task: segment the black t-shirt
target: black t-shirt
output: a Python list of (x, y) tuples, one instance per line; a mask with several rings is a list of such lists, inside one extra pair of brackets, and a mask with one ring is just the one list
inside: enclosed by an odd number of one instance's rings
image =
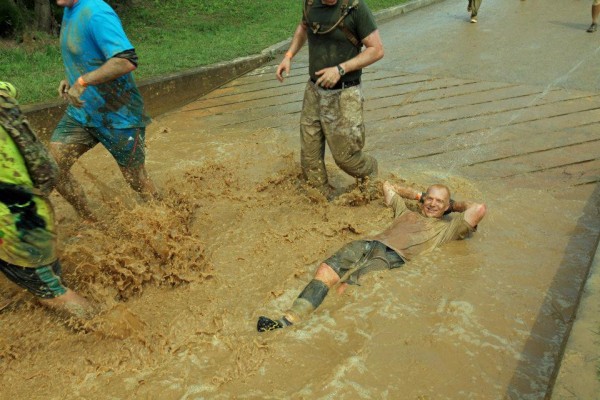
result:
[[(318, 77), (314, 74), (321, 69), (338, 65), (356, 56), (361, 51), (350, 42), (342, 30), (337, 27), (330, 33), (323, 35), (314, 33), (312, 29), (316, 29), (318, 23), (318, 31), (323, 32), (328, 30), (337, 22), (341, 15), (341, 8), (344, 1), (338, 0), (336, 4), (332, 6), (322, 4), (321, 0), (315, 0), (313, 4), (308, 11), (308, 22), (303, 15), (303, 21), (307, 27), (309, 51), (309, 70), (311, 78), (316, 80)], [(377, 29), (374, 18), (364, 0), (358, 0), (358, 7), (352, 10), (343, 21), (344, 26), (350, 30), (357, 39), (361, 41)], [(346, 82), (360, 79), (362, 69), (345, 74), (340, 81)], [(353, 4), (355, 0), (349, 0), (348, 7)]]

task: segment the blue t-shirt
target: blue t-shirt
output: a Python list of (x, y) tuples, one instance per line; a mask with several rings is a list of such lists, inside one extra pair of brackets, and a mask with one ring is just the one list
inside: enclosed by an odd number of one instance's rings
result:
[[(112, 8), (102, 0), (80, 0), (71, 7), (64, 9), (60, 38), (62, 55), (68, 82), (72, 86), (79, 76), (97, 69), (109, 59), (117, 54), (134, 48), (128, 39), (122, 27), (120, 19)], [(142, 98), (130, 72), (115, 80), (94, 86), (88, 86), (81, 98), (85, 103), (82, 109), (69, 105), (67, 111), (69, 115), (84, 126), (95, 127), (105, 127), (119, 129), (147, 126), (149, 119), (144, 113)]]

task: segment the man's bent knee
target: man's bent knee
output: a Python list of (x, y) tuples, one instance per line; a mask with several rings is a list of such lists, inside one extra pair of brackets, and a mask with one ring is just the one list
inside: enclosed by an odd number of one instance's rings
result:
[(322, 263), (317, 270), (315, 274), (315, 279), (320, 281), (324, 283), (329, 288), (336, 284), (340, 279), (340, 277), (336, 271), (332, 267), (325, 263)]
[(361, 178), (373, 176), (376, 176), (378, 168), (376, 159), (361, 151), (344, 158), (335, 158), (336, 164), (346, 173), (356, 178)]

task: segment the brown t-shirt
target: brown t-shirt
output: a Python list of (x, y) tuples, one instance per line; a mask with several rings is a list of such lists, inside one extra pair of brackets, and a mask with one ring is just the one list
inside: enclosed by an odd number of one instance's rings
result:
[(408, 209), (403, 199), (399, 195), (394, 195), (391, 205), (394, 211), (394, 221), (386, 230), (376, 236), (365, 239), (379, 241), (395, 251), (406, 261), (410, 260), (419, 254), (430, 251), (442, 244), (454, 240), (460, 240), (465, 238), (475, 229), (466, 222), (462, 213), (440, 219), (426, 217), (419, 213)]

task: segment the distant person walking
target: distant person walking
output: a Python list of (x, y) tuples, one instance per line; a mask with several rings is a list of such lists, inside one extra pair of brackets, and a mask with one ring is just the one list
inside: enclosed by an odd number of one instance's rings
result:
[(63, 284), (61, 276), (61, 266), (56, 254), (56, 234), (53, 209), (48, 197), (56, 181), (58, 167), (46, 148), (38, 139), (23, 115), (16, 100), (16, 91), (13, 85), (0, 81), (0, 270), (8, 279), (36, 296), (43, 305), (70, 315), (81, 317), (88, 316), (92, 308), (85, 299)]
[(598, 17), (600, 14), (600, 0), (593, 0), (591, 10), (592, 22), (590, 26), (587, 30), (587, 32), (591, 33), (596, 32), (597, 28), (597, 23)]
[(60, 173), (57, 190), (76, 210), (83, 219), (94, 220), (83, 190), (70, 173), (70, 169), (77, 159), (100, 142), (112, 155), (129, 185), (146, 200), (157, 196), (157, 192), (145, 169), (145, 128), (149, 120), (143, 110), (143, 101), (131, 73), (137, 66), (138, 58), (122, 27), (120, 20), (112, 8), (102, 0), (57, 0), (57, 5), (64, 8), (60, 39), (62, 55), (67, 79), (61, 81), (58, 88), (59, 94), (70, 103), (65, 114), (52, 135), (51, 150), (60, 168)]
[(300, 126), (301, 152), (301, 167), (307, 182), (319, 190), (330, 200), (333, 196), (333, 188), (329, 183), (324, 160), (326, 142), (336, 163), (343, 171), (359, 180), (368, 194), (377, 194), (375, 183), (378, 171), (377, 160), (362, 151), (365, 141), (365, 131), (363, 117), (363, 94), (361, 84), (362, 69), (382, 58), (384, 54), (383, 45), (373, 16), (364, 0), (305, 0), (303, 17), (294, 34), (290, 47), (276, 71), (276, 77), (281, 83), (289, 73), (292, 59), (308, 39), (309, 51), (309, 70), (310, 78), (305, 89)]
[(468, 0), (468, 6), (467, 11), (471, 13), (470, 16), (470, 22), (473, 23), (477, 23), (477, 19), (478, 11), (480, 7), (482, 0)]

